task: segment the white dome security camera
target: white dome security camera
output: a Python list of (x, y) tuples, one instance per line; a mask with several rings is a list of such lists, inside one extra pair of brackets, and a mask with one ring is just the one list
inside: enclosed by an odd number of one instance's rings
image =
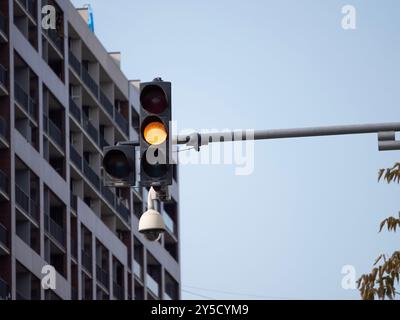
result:
[(163, 218), (159, 212), (154, 209), (153, 205), (153, 201), (156, 197), (156, 193), (154, 188), (150, 188), (148, 195), (148, 209), (141, 217), (139, 221), (138, 231), (143, 234), (146, 239), (154, 242), (159, 240), (166, 229), (165, 224)]
[(165, 232), (165, 225), (162, 217), (160, 213), (153, 209), (150, 209), (144, 213), (141, 217), (139, 223), (139, 232), (143, 234), (147, 240), (152, 241), (158, 241), (163, 233)]

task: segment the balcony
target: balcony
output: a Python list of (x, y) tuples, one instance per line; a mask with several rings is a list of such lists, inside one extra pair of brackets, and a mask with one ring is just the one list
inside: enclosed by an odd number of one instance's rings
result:
[(123, 287), (118, 284), (119, 283), (114, 282), (113, 285), (113, 293), (114, 297), (118, 300), (123, 300), (124, 298), (124, 292)]
[(84, 66), (82, 69), (81, 67), (81, 73), (82, 79), (85, 84), (96, 98), (98, 99), (99, 95), (99, 87), (95, 81), (91, 76), (88, 71)]
[(11, 293), (10, 288), (7, 282), (4, 280), (0, 278), (0, 300), (11, 300)]
[(45, 215), (45, 229), (58, 243), (64, 247), (65, 245), (64, 230), (62, 226), (61, 226), (57, 223), (50, 217), (46, 214)]
[(146, 281), (147, 285), (147, 287), (157, 298), (159, 295), (159, 285), (155, 279), (154, 281), (154, 278), (148, 274), (147, 275)]
[(115, 110), (115, 120), (117, 124), (126, 135), (129, 135), (129, 126), (128, 122), (122, 115), (119, 111)]
[(77, 252), (78, 254), (77, 246), (77, 242), (76, 238), (72, 237), (71, 238), (71, 255), (76, 261), (78, 257)]
[(123, 203), (118, 200), (116, 202), (116, 210), (125, 221), (126, 222), (129, 224), (130, 224), (130, 211)]
[(86, 114), (84, 113), (82, 113), (83, 119), (83, 127), (85, 130), (89, 135), (95, 142), (98, 146), (99, 142), (99, 133), (98, 131), (90, 121)]
[(5, 16), (0, 12), (0, 32), (2, 32), (5, 36), (7, 33), (7, 20)]
[(92, 259), (90, 255), (88, 254), (83, 250), (81, 251), (82, 265), (90, 274), (92, 271)]
[(4, 172), (0, 170), (0, 192), (6, 195), (9, 195), (9, 182), (8, 177)]
[(71, 204), (71, 207), (76, 213), (77, 209), (77, 196), (75, 195), (71, 195), (70, 202), (71, 200), (70, 206)]
[(107, 112), (110, 116), (112, 119), (114, 116), (114, 106), (109, 100), (105, 94), (104, 94), (102, 90), (100, 90), (100, 102), (104, 107)]
[(172, 299), (172, 298), (168, 293), (164, 292), (163, 300), (170, 301), (175, 299)]
[(81, 156), (72, 144), (70, 146), (70, 158), (73, 164), (81, 171), (82, 171), (82, 158)]
[(80, 76), (81, 76), (81, 72), (82, 68), (81, 64), (78, 59), (70, 50), (69, 52), (69, 63), (74, 71)]
[(35, 5), (34, 0), (18, 0), (18, 1), (23, 8), (28, 12), (33, 19), (36, 19), (36, 13), (37, 9)]
[(137, 278), (142, 280), (143, 278), (143, 269), (140, 263), (138, 262), (134, 259), (133, 262), (133, 271)]
[(80, 109), (71, 97), (70, 100), (70, 112), (74, 118), (79, 122), (77, 123), (81, 123), (81, 115), (82, 113)]
[(21, 86), (16, 82), (15, 83), (15, 99), (20, 106), (34, 119), (36, 119), (36, 103), (33, 98), (29, 96)]
[(5, 88), (9, 87), (8, 86), (8, 72), (6, 68), (2, 65), (0, 63), (0, 84)]
[(59, 34), (57, 30), (53, 29), (47, 29), (45, 32), (48, 37), (51, 41), (53, 45), (57, 48), (62, 55), (63, 55), (63, 39)]
[(8, 126), (6, 121), (1, 116), (0, 119), (0, 138), (1, 138), (6, 141), (7, 141), (8, 131), (7, 133), (8, 129)]
[(104, 270), (100, 266), (96, 265), (96, 278), (108, 291), (109, 287), (109, 273)]
[(110, 144), (105, 140), (104, 136), (100, 134), (100, 147), (102, 150), (106, 147), (110, 146)]
[(19, 301), (25, 301), (32, 300), (30, 299), (25, 295), (19, 291), (17, 289), (16, 296), (16, 300)]
[(78, 289), (73, 287), (71, 287), (71, 300), (78, 300)]
[(163, 213), (163, 220), (164, 218), (165, 225), (170, 232), (174, 235), (176, 235), (176, 232), (175, 223), (171, 217), (167, 214), (164, 211)]
[(85, 176), (93, 185), (99, 192), (100, 189), (100, 178), (90, 166), (90, 165), (84, 158), (83, 160), (83, 172)]
[(116, 199), (116, 197), (114, 193), (106, 186), (102, 185), (101, 188), (101, 192), (103, 196), (112, 207), (115, 207)]
[(8, 232), (7, 228), (0, 223), (0, 244), (4, 245), (7, 249), (8, 247)]
[(43, 115), (44, 128), (45, 132), (47, 132), (51, 139), (62, 149), (64, 149), (65, 144), (61, 130), (54, 124), (54, 122), (45, 115)]
[(15, 192), (16, 202), (19, 207), (29, 216), (35, 221), (38, 222), (38, 215), (39, 211), (37, 206), (34, 200), (30, 199), (30, 198), (17, 184), (15, 187)]

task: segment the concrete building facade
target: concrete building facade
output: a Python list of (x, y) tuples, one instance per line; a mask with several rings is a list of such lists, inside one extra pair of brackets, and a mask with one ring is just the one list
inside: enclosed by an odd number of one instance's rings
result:
[[(87, 9), (77, 9), (67, 0), (0, 0), (0, 299), (64, 299), (98, 299), (180, 299), (179, 214), (178, 172), (175, 166), (171, 201), (157, 205), (165, 220), (168, 230), (159, 242), (152, 243), (145, 240), (137, 230), (139, 218), (146, 208), (147, 190), (142, 188), (119, 189), (104, 187), (101, 164), (104, 146), (113, 145), (118, 141), (137, 140), (139, 132), (139, 81), (128, 81), (120, 69), (120, 54), (107, 52), (85, 21)], [(47, 4), (56, 8), (57, 18), (56, 29), (43, 29), (42, 24), (42, 9)], [(44, 290), (41, 284), (43, 268), (48, 264), (56, 269), (56, 290)]]

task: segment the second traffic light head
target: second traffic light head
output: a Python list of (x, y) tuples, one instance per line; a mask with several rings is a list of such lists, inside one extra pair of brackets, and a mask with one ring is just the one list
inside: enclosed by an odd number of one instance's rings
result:
[(116, 145), (118, 146), (108, 147), (104, 148), (103, 168), (109, 179), (111, 185), (120, 187), (125, 186), (135, 186), (135, 146), (131, 145)]

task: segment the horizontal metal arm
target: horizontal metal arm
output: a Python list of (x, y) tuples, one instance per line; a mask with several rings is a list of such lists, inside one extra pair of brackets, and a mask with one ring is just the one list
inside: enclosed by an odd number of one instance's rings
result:
[(300, 128), (265, 130), (257, 130), (253, 131), (254, 135), (248, 135), (246, 130), (242, 130), (227, 132), (200, 133), (196, 132), (186, 135), (181, 135), (175, 136), (174, 142), (178, 144), (185, 144), (189, 146), (193, 146), (199, 148), (203, 145), (213, 142), (220, 142), (255, 140), (283, 139), (288, 138), (314, 137), (340, 135), (362, 134), (377, 133), (393, 133), (393, 139), (385, 139), (385, 144), (389, 144), (390, 141), (391, 150), (393, 150), (394, 141), (394, 133), (400, 131), (400, 122), (396, 122), (394, 123), (366, 124), (346, 125)]

